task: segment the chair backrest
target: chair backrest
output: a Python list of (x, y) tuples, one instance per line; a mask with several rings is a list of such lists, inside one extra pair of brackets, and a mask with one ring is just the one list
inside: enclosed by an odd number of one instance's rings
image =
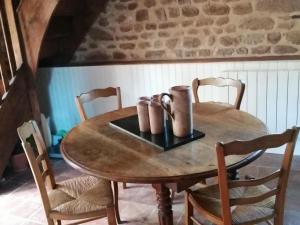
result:
[(197, 103), (201, 102), (199, 101), (198, 90), (199, 86), (212, 85), (212, 86), (223, 87), (227, 87), (231, 86), (236, 88), (237, 90), (237, 94), (234, 106), (236, 109), (240, 109), (240, 107), (244, 92), (245, 88), (245, 84), (240, 81), (241, 80), (237, 80), (226, 78), (213, 78), (199, 79), (197, 78), (193, 80), (192, 85), (195, 102)]
[[(224, 224), (232, 224), (232, 222), (230, 207), (238, 205), (247, 205), (261, 202), (275, 195), (275, 216), (277, 221), (282, 221), (283, 219), (284, 206), (285, 196), (292, 159), (300, 127), (294, 127), (281, 134), (268, 135), (249, 141), (234, 141), (226, 144), (218, 143), (217, 142), (216, 149), (218, 164), (218, 174), (220, 194), (222, 208), (222, 212)], [(286, 146), (281, 167), (281, 168), (275, 172), (262, 178), (251, 180), (228, 181), (225, 160), (225, 156), (234, 155), (241, 155), (250, 154), (259, 150), (265, 150), (269, 148), (277, 148), (285, 144)], [(229, 193), (229, 189), (240, 187), (245, 187), (258, 186), (274, 180), (277, 179), (277, 187), (269, 191), (258, 196), (230, 199)], [(282, 222), (277, 224), (283, 224)]]
[(75, 98), (75, 102), (79, 112), (81, 120), (84, 121), (88, 118), (87, 117), (83, 104), (94, 100), (95, 99), (102, 97), (104, 97), (117, 96), (118, 108), (119, 109), (123, 108), (122, 107), (121, 94), (120, 87), (112, 88), (114, 87), (107, 87), (109, 88), (101, 89), (95, 89), (90, 91), (86, 93), (82, 93), (80, 96), (76, 96)]
[(47, 216), (51, 209), (47, 192), (47, 187), (50, 189), (55, 189), (56, 185), (52, 169), (49, 160), (44, 141), (40, 131), (35, 121), (30, 121), (25, 123), (17, 129), (18, 134), (21, 140), (22, 144), (33, 174), (35, 182), (41, 195), (42, 200)]

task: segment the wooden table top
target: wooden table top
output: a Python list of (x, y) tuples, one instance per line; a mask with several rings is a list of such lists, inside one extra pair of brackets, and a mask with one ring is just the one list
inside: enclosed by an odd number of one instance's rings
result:
[[(226, 105), (213, 103), (198, 103), (193, 105), (193, 113), (194, 129), (205, 132), (206, 136), (200, 139), (165, 152), (117, 129), (110, 126), (107, 122), (136, 114), (136, 107), (131, 107), (116, 111), (111, 112), (95, 117), (84, 122), (72, 129), (62, 141), (61, 150), (65, 160), (73, 167), (86, 173), (116, 181), (138, 183), (150, 183), (177, 182), (190, 179), (195, 179), (216, 176), (216, 159), (215, 146), (216, 142), (229, 142), (236, 139), (245, 140), (255, 138), (268, 133), (266, 125), (258, 119), (248, 113), (231, 108)], [(231, 168), (238, 168), (248, 163), (258, 157), (263, 152), (258, 152), (254, 155), (238, 156), (231, 156), (226, 158), (226, 164)]]

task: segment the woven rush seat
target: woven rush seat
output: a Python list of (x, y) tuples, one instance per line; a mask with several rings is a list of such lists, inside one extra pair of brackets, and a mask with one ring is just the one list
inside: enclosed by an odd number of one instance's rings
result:
[[(275, 196), (273, 196), (263, 201), (255, 204), (249, 205), (240, 205), (231, 207), (232, 217), (232, 221), (234, 225), (242, 224), (246, 224), (252, 221), (259, 221), (265, 218), (274, 216)], [(219, 188), (218, 184), (203, 187), (193, 191), (191, 194), (193, 199), (197, 202), (198, 205), (212, 214), (220, 217), (222, 216), (222, 212), (220, 196)], [(229, 190), (229, 194), (231, 199), (252, 197), (260, 195), (270, 191), (270, 189), (263, 185), (248, 187), (243, 187), (233, 188)]]
[(69, 214), (81, 214), (89, 212), (97, 211), (105, 208), (109, 205), (113, 205), (113, 196), (110, 181), (105, 180), (90, 176), (81, 176), (76, 178), (70, 179), (57, 184), (56, 188), (48, 193), (51, 210), (55, 212), (68, 215)]
[(25, 123), (17, 130), (29, 163), (37, 186), (40, 193), (48, 225), (61, 225), (62, 220), (78, 220), (67, 224), (72, 225), (79, 224), (106, 217), (109, 225), (116, 225), (116, 219), (120, 221), (117, 203), (118, 196), (117, 187), (117, 183), (113, 182), (115, 192), (113, 193), (110, 180), (101, 179), (91, 176), (85, 175), (70, 179), (57, 183), (49, 160), (45, 143), (36, 122), (31, 120), (31, 121)]

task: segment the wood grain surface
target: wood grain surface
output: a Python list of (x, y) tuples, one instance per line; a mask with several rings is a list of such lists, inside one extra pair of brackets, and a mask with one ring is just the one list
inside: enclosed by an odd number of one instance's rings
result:
[[(108, 122), (112, 120), (118, 119), (136, 114), (136, 107), (131, 107), (107, 113), (90, 119), (73, 128), (64, 139), (61, 146), (62, 153), (66, 161), (73, 167), (86, 173), (116, 181), (139, 183), (177, 183), (214, 176), (216, 175), (217, 164), (215, 150), (215, 144), (219, 141), (224, 143), (235, 140), (246, 140), (255, 138), (268, 133), (267, 127), (258, 119), (245, 112), (234, 109), (226, 104), (206, 103), (197, 103), (193, 105), (193, 118), (194, 128), (204, 132), (207, 135), (203, 138), (165, 152), (109, 126)], [(241, 167), (259, 157), (262, 152), (260, 151), (250, 155), (234, 156), (229, 156), (226, 160), (226, 165), (230, 168), (235, 169)]]

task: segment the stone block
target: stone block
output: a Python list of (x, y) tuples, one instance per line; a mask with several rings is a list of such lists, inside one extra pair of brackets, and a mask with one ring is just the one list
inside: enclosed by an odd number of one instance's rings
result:
[(156, 18), (160, 21), (166, 21), (167, 19), (167, 15), (164, 8), (158, 8), (160, 9), (156, 9), (155, 12)]
[(245, 19), (244, 19), (242, 23), (241, 23), (239, 27), (243, 29), (252, 30), (269, 30), (273, 29), (275, 23), (273, 19), (269, 17), (249, 17)]
[(229, 23), (229, 17), (227, 16), (223, 17), (221, 17), (216, 19), (215, 24), (218, 26), (222, 26), (228, 23)]
[(286, 38), (289, 42), (293, 44), (300, 45), (300, 30), (294, 30), (296, 31), (291, 31), (286, 34)]
[(283, 54), (292, 54), (298, 52), (298, 49), (294, 47), (286, 45), (275, 45), (273, 49), (274, 53), (282, 55)]
[(126, 49), (124, 50), (129, 49), (131, 50), (135, 48), (135, 44), (133, 43), (122, 43), (119, 45), (120, 49)]
[(160, 59), (165, 58), (166, 54), (165, 50), (158, 50), (154, 51), (146, 51), (145, 57), (148, 59)]
[(113, 58), (117, 60), (123, 60), (127, 58), (126, 54), (120, 51), (117, 51), (113, 52)]
[(234, 49), (232, 48), (220, 48), (222, 49), (218, 49), (216, 53), (217, 56), (221, 56), (224, 57), (228, 56), (232, 56), (234, 52)]
[(258, 0), (256, 4), (256, 9), (259, 11), (263, 11), (273, 13), (288, 13), (293, 12), (300, 11), (300, 1), (298, 0)]
[(208, 3), (204, 5), (203, 8), (204, 13), (206, 13), (208, 15), (228, 15), (230, 11), (230, 9), (228, 5), (227, 4), (219, 3)]
[(245, 47), (241, 47), (237, 49), (236, 48), (236, 53), (239, 55), (247, 55), (248, 53), (248, 49)]
[(221, 45), (225, 47), (231, 46), (235, 46), (239, 44), (240, 42), (240, 38), (232, 36), (221, 36), (219, 40)]
[(165, 45), (168, 49), (172, 49), (176, 48), (179, 42), (179, 39), (177, 38), (174, 38), (166, 40)]
[(195, 48), (200, 46), (201, 44), (201, 42), (199, 38), (189, 37), (185, 37), (183, 40), (183, 47), (186, 48)]
[(178, 7), (172, 7), (168, 8), (168, 10), (170, 19), (171, 18), (178, 18), (180, 15), (180, 11)]
[(148, 8), (150, 8), (156, 6), (156, 1), (154, 0), (144, 0), (144, 5)]
[(257, 55), (267, 54), (270, 53), (271, 49), (271, 47), (269, 46), (264, 46), (262, 45), (251, 49), (252, 54)]
[(140, 9), (142, 10), (138, 10), (136, 13), (136, 21), (141, 22), (141, 21), (145, 21), (149, 20), (149, 15), (148, 10), (144, 9)]
[(253, 10), (251, 2), (241, 2), (243, 3), (239, 3), (233, 6), (233, 13), (237, 15), (243, 15), (248, 14), (253, 12)]
[(194, 17), (199, 15), (199, 9), (197, 7), (189, 5), (185, 6), (183, 6), (182, 9), (182, 15), (186, 17)]
[(256, 45), (263, 42), (265, 39), (265, 34), (263, 33), (252, 33), (245, 35), (241, 35), (242, 42), (247, 45)]
[(196, 24), (197, 27), (206, 26), (212, 25), (214, 22), (214, 20), (212, 18), (208, 17), (199, 17), (201, 18), (197, 19)]
[(276, 44), (281, 40), (281, 33), (279, 32), (271, 32), (273, 33), (269, 33), (267, 36), (267, 39), (269, 43)]

